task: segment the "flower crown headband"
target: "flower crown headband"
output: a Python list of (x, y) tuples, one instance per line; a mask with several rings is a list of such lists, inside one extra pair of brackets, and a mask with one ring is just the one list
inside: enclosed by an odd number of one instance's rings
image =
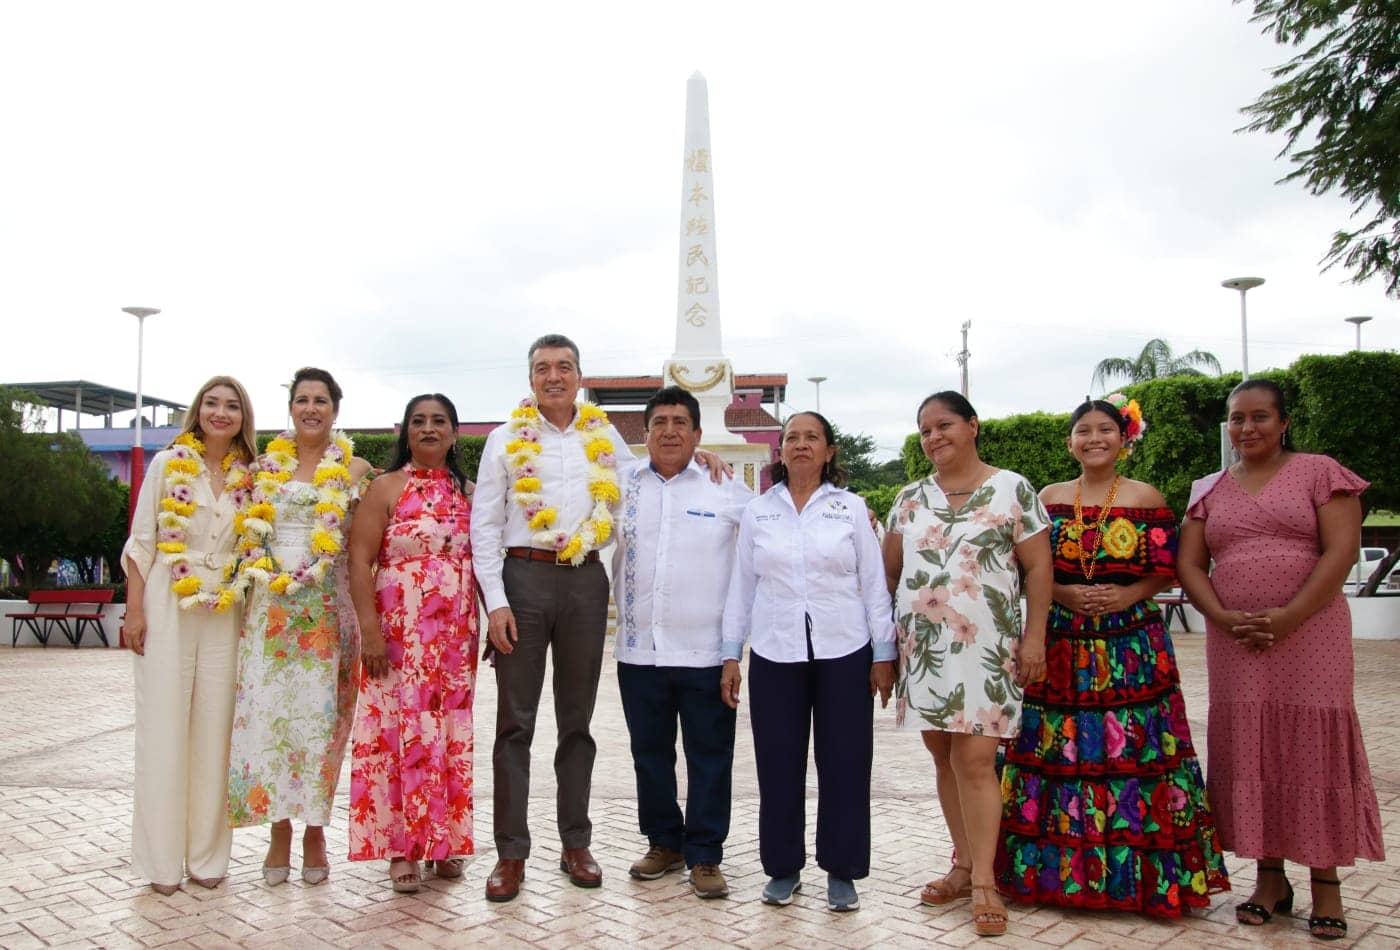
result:
[(1114, 406), (1119, 412), (1126, 424), (1124, 435), (1124, 445), (1118, 456), (1120, 461), (1129, 457), (1143, 437), (1148, 428), (1141, 409), (1136, 399), (1130, 399), (1119, 391), (1104, 397), (1104, 401)]

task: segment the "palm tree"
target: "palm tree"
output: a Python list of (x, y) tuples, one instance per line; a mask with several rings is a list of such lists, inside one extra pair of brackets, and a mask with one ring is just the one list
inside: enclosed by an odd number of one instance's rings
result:
[(1171, 376), (1206, 376), (1199, 366), (1218, 376), (1222, 371), (1219, 361), (1212, 353), (1196, 349), (1177, 357), (1164, 339), (1155, 338), (1148, 341), (1135, 358), (1107, 358), (1100, 361), (1094, 371), (1092, 387), (1106, 386), (1108, 379), (1122, 376), (1129, 384)]

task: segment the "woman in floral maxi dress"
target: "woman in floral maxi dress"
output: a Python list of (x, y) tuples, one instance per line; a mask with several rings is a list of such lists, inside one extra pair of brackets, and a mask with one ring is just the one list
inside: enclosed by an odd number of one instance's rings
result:
[(470, 548), (470, 485), (460, 471), (456, 450), (457, 414), (448, 398), (437, 394), (416, 397), (407, 406), (392, 470), (374, 481), (358, 511), (351, 556), (352, 592), (361, 626), (363, 667), (360, 705), (352, 735), (350, 860), (389, 859), (393, 890), (410, 893), (420, 888), (420, 861), (426, 861), (440, 878), (459, 878), (464, 867), (459, 856), (473, 854), (473, 706), (478, 635), (477, 607)]
[(1054, 600), (1048, 616), (1047, 680), (1026, 687), (1021, 733), (1011, 745), (1003, 772), (1002, 840), (998, 855), (998, 880), (1003, 892), (1017, 902), (1132, 911), (1171, 918), (1209, 904), (1209, 895), (1229, 885), (1187, 719), (1171, 640), (1153, 598), (1175, 577), (1176, 523), (1160, 492), (1148, 484), (1123, 478), (1115, 469), (1129, 434), (1129, 420), (1114, 403), (1101, 400), (1083, 403), (1071, 417), (1069, 449), (1083, 467), (1080, 479), (1048, 486), (1040, 492), (1051, 519), (1055, 573)]
[[(271, 885), (283, 884), (289, 876), (293, 818), (305, 821), (301, 878), (311, 885), (322, 883), (330, 874), (323, 829), (329, 821), (356, 702), (359, 632), (348, 592), (344, 536), (355, 485), (370, 470), (366, 461), (350, 458), (349, 442), (332, 430), (342, 395), (339, 385), (327, 371), (308, 367), (297, 371), (290, 388), (289, 411), (294, 428), (268, 447), (288, 450), (263, 454), (254, 483), (265, 484), (270, 499), (255, 491), (254, 503), (266, 502), (274, 508), (271, 536), (261, 539), (272, 558), (248, 592), (249, 603), (239, 646), (239, 678), (228, 772), (228, 815), (232, 828), (272, 822), (269, 848), (263, 864), (264, 880)], [(344, 494), (333, 515), (342, 537), (332, 561), (315, 577), (313, 548), (327, 517), (328, 491)], [(275, 580), (283, 571), (295, 584)]]
[[(935, 762), (938, 794), (959, 861), (944, 879), (930, 882), (920, 898), (924, 904), (940, 904), (973, 896), (973, 925), (979, 935), (1005, 934), (1008, 917), (995, 889), (994, 860), (999, 830), (1002, 797), (994, 766), (998, 743), (1019, 731), (1023, 684), (1041, 679), (1045, 665), (1045, 620), (1050, 600), (1051, 560), (1047, 536), (1048, 518), (1033, 488), (1020, 474), (987, 466), (977, 455), (978, 420), (972, 406), (957, 392), (941, 392), (925, 399), (917, 414), (921, 445), (936, 473), (905, 488), (893, 505), (883, 549), (888, 582), (895, 597), (901, 664), (896, 684), (897, 722), (920, 731)], [(1024, 572), (1028, 614), (1021, 615), (1021, 568)]]

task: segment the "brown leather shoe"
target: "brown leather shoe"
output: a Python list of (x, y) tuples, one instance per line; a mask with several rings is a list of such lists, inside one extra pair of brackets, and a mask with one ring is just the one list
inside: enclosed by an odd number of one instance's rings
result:
[(488, 878), (485, 891), (487, 900), (494, 902), (507, 902), (517, 898), (524, 875), (525, 861), (521, 859), (500, 858)]
[(563, 849), (560, 861), (560, 870), (567, 872), (570, 882), (579, 887), (592, 888), (600, 886), (602, 878), (601, 870), (588, 849), (584, 848)]

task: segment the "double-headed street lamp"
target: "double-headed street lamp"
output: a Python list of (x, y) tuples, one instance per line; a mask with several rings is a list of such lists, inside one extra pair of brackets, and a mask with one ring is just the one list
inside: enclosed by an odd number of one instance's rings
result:
[(142, 439), (143, 413), (143, 393), (142, 389), (144, 326), (145, 318), (159, 313), (160, 309), (147, 307), (123, 307), (123, 311), (138, 318), (138, 354), (135, 408), (136, 416), (130, 464), (130, 481), (131, 487), (129, 507), (129, 523), (133, 519), (145, 469)]

